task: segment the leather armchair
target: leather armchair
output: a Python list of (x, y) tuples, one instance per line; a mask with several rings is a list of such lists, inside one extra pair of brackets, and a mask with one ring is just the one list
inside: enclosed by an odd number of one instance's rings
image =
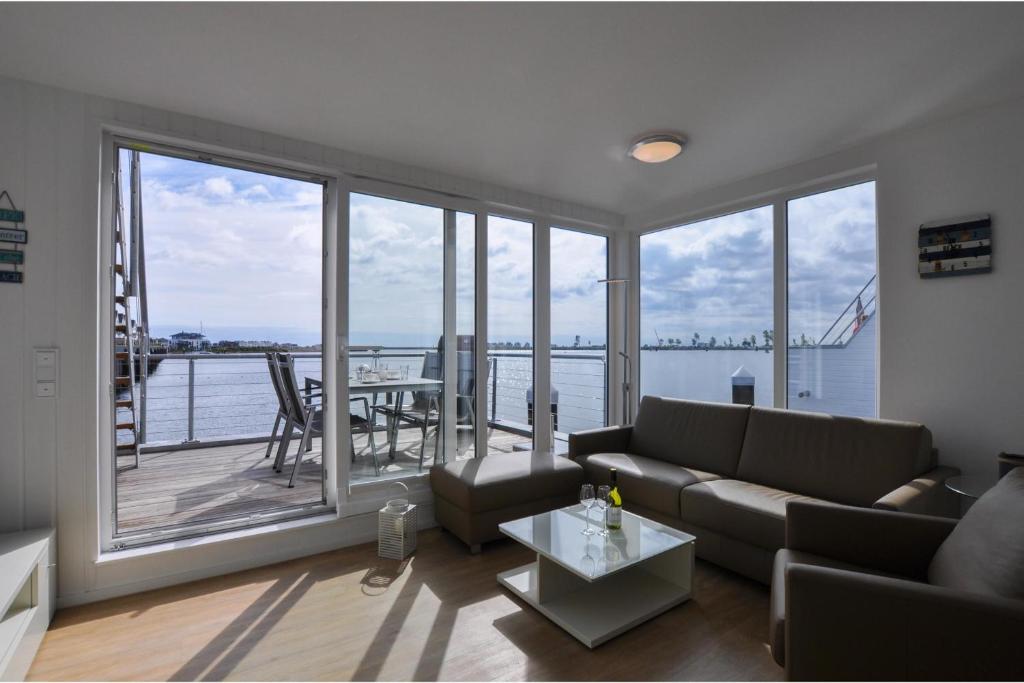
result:
[[(787, 507), (786, 547), (776, 554), (773, 575), (769, 637), (773, 655), (790, 680), (1019, 680), (1024, 678), (1024, 658), (1019, 649), (1024, 626), (1024, 601), (980, 592), (969, 592), (928, 583), (929, 568), (938, 550), (957, 525), (957, 520), (872, 509), (793, 501)], [(1010, 518), (990, 522), (1019, 526), (1019, 520)]]

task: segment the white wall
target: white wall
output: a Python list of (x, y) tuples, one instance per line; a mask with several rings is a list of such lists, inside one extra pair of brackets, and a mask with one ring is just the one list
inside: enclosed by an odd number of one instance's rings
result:
[[(26, 214), (28, 237), (24, 285), (0, 284), (0, 532), (55, 525), (58, 531), (59, 602), (66, 605), (305, 554), (374, 538), (374, 520), (366, 515), (274, 534), (256, 534), (228, 543), (178, 542), (179, 549), (158, 556), (130, 553), (115, 561), (97, 562), (98, 372), (99, 249), (98, 231), (101, 126), (112, 125), (253, 154), (416, 186), (575, 222), (621, 228), (622, 216), (542, 197), (210, 121), (0, 77), (0, 189), (7, 189)], [(61, 353), (59, 398), (50, 400), (33, 397), (32, 350), (36, 347), (58, 347)], [(432, 512), (425, 508), (422, 518), (432, 520)]]
[[(930, 125), (899, 131), (838, 153), (759, 175), (626, 217), (632, 230), (672, 224), (717, 208), (722, 209), (874, 166), (877, 180), (880, 368), (879, 411), (882, 417), (921, 421), (932, 429), (942, 462), (973, 472), (995, 472), (995, 457), (999, 451), (1024, 452), (1024, 100), (1017, 100)], [(924, 222), (983, 212), (993, 214), (993, 273), (922, 281), (917, 275), (917, 228)]]

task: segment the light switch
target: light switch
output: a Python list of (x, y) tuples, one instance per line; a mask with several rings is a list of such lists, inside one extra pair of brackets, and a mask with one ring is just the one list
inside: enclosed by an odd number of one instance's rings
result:
[(57, 392), (59, 354), (57, 349), (34, 349), (35, 397), (46, 398), (56, 397)]

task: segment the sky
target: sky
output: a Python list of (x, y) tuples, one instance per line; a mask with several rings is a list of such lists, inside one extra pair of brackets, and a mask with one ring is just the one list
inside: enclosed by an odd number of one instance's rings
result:
[[(322, 190), (317, 184), (143, 152), (142, 168), (149, 306), (152, 336), (203, 329), (211, 339), (244, 339), (319, 343), (321, 322)], [(656, 343), (655, 334), (690, 341), (697, 332), (703, 341), (748, 338), (772, 327), (772, 209), (766, 206), (641, 237), (641, 331), (643, 343)], [(350, 205), (350, 343), (392, 346), (435, 346), (443, 328), (444, 217), (440, 208), (353, 193)], [(819, 337), (875, 272), (874, 183), (867, 183), (789, 202), (789, 285), (791, 337)], [(579, 334), (582, 343), (605, 344), (606, 287), (596, 281), (607, 275), (607, 240), (603, 237), (557, 228), (551, 234), (552, 342), (567, 345)], [(491, 342), (531, 342), (533, 291), (532, 223), (492, 216), (488, 220), (488, 335)], [(473, 334), (474, 218), (459, 212), (455, 229), (457, 326), (460, 334)]]
[[(763, 344), (763, 330), (773, 330), (773, 237), (771, 205), (644, 235), (641, 239), (641, 343), (656, 345), (657, 337), (679, 339), (688, 346), (696, 333), (704, 343), (714, 336), (719, 346), (732, 337), (734, 344), (753, 335)], [(788, 214), (789, 338), (820, 338), (876, 271), (874, 182), (789, 201)]]
[[(311, 344), (319, 342), (321, 319), (322, 194), (317, 184), (143, 152), (141, 156), (149, 307), (152, 336), (167, 336), (181, 330), (205, 332), (211, 339), (246, 339)], [(392, 346), (435, 346), (443, 328), (443, 287), (444, 229), (442, 209), (361, 194), (352, 194), (350, 206), (350, 343)], [(558, 229), (552, 232), (552, 334), (556, 343), (570, 344), (577, 333), (583, 342), (605, 343), (605, 286), (595, 283), (605, 273), (606, 238)], [(532, 223), (491, 216), (488, 223), (489, 333), (490, 341), (532, 343)], [(456, 214), (456, 315), (459, 334), (473, 334), (475, 220), (471, 214)], [(123, 152), (123, 187), (128, 188), (128, 152)]]
[[(151, 331), (153, 337), (166, 336), (180, 330), (198, 331), (201, 325), (211, 339), (264, 339), (309, 344), (319, 342), (321, 305), (322, 193), (320, 185), (208, 164), (145, 153), (141, 157), (145, 239), (147, 293)], [(127, 152), (122, 151), (122, 185), (127, 187), (128, 175)], [(128, 220), (128, 194), (124, 191), (125, 216)]]

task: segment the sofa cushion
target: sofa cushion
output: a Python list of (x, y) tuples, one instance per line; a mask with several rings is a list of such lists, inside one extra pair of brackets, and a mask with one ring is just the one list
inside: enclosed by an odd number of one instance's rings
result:
[(567, 458), (546, 453), (505, 453), (447, 463), (430, 469), (430, 481), (434, 493), (463, 510), (477, 512), (495, 510), (531, 501), (556, 497), (577, 491), (583, 480), (583, 468)]
[(750, 406), (689, 401), (649, 396), (644, 396), (632, 432), (628, 452), (725, 476), (734, 476), (742, 445)]
[(997, 484), (974, 503), (939, 548), (929, 565), (928, 580), (933, 584), (969, 592), (982, 593), (1017, 599), (1024, 599), (1024, 533), (1020, 524), (1024, 518), (1024, 466), (1010, 471)]
[(724, 479), (697, 483), (682, 489), (680, 496), (681, 518), (685, 521), (738, 540), (771, 550), (783, 547), (785, 543), (785, 523), (786, 503), (792, 500), (815, 500), (807, 497), (769, 487), (743, 481)]
[(720, 478), (716, 474), (672, 464), (664, 461), (637, 455), (618, 453), (598, 453), (581, 457), (577, 460), (583, 465), (588, 480), (598, 485), (608, 483), (610, 467), (618, 470), (618, 485), (624, 499), (624, 504), (628, 509), (631, 501), (674, 518), (679, 518), (679, 491), (684, 487), (698, 482)]
[(846, 417), (753, 407), (750, 414), (736, 478), (810, 496), (851, 505), (867, 506), (934, 466), (931, 435), (927, 428), (916, 423)]

